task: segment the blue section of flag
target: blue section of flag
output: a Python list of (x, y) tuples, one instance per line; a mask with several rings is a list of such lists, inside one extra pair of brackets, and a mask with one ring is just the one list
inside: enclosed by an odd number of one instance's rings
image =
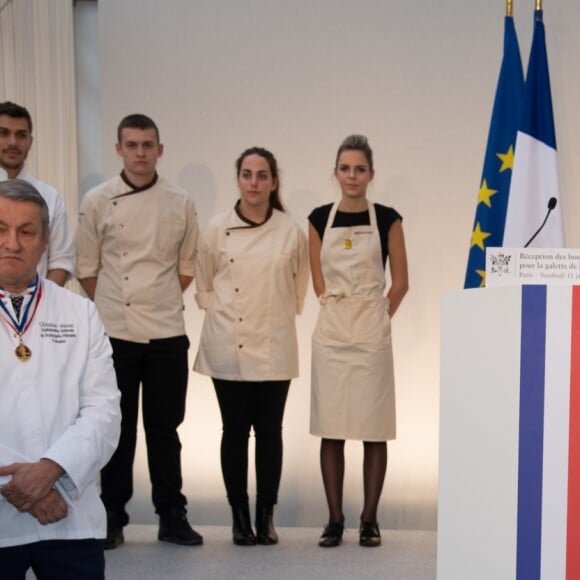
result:
[(542, 10), (536, 10), (535, 14), (533, 39), (526, 78), (524, 105), (520, 130), (525, 133), (544, 143), (551, 148), (556, 149), (556, 141), (547, 54)]
[(480, 287), (484, 284), (485, 256), (485, 247), (502, 246), (512, 168), (507, 168), (499, 155), (507, 155), (511, 147), (514, 151), (516, 135), (520, 120), (524, 89), (523, 71), (519, 47), (513, 19), (505, 16), (503, 57), (497, 86), (480, 186), (480, 194), (483, 188), (497, 192), (489, 196), (489, 205), (482, 201), (479, 193), (474, 222), (473, 232), (482, 232), (482, 234), (473, 234), (470, 247), (464, 288)]
[(517, 547), (516, 560), (516, 580), (540, 580), (541, 574), (542, 493), (544, 410), (545, 375), (547, 286), (522, 286), (521, 348), (520, 371), (520, 399), (518, 469)]

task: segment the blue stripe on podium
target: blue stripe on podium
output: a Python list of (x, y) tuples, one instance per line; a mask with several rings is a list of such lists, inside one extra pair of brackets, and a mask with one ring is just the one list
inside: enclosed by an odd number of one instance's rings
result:
[(542, 497), (544, 409), (546, 331), (546, 306), (547, 290), (546, 286), (522, 286), (522, 311), (520, 377), (518, 496), (517, 531), (516, 580), (540, 580), (541, 572)]

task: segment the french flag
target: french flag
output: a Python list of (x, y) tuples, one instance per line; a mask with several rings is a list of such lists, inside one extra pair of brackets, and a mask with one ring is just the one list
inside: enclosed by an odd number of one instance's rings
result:
[(558, 200), (556, 208), (551, 212), (550, 221), (530, 246), (559, 248), (565, 245), (559, 187), (556, 148), (556, 140), (543, 18), (543, 10), (535, 10), (533, 38), (525, 83), (523, 113), (516, 139), (514, 163), (511, 180), (503, 242), (503, 247), (523, 247), (537, 229), (546, 215), (550, 198)]

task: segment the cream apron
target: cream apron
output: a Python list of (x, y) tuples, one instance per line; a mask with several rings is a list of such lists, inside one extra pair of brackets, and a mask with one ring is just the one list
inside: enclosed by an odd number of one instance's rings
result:
[(321, 307), (312, 340), (312, 373), (310, 430), (312, 434), (327, 438), (378, 441), (394, 439), (396, 435), (394, 382), (390, 320), (385, 292), (385, 275), (381, 253), (381, 246), (374, 206), (369, 203), (370, 225), (332, 228), (338, 205), (332, 207), (324, 233), (321, 250), (321, 262), (326, 290), (320, 299)]

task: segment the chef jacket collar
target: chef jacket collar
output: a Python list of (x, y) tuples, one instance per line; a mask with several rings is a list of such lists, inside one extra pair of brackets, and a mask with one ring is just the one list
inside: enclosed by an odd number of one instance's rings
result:
[(271, 217), (273, 213), (273, 208), (270, 204), (266, 216), (263, 222), (255, 222), (249, 219), (242, 214), (239, 208), (241, 203), (239, 198), (236, 203), (234, 208), (237, 215), (240, 219), (248, 225), (244, 226), (240, 226), (228, 228), (226, 229), (231, 230), (242, 229), (259, 227), (268, 221)]
[(112, 199), (115, 199), (134, 194), (144, 191), (154, 186), (157, 182), (159, 177), (156, 171), (153, 178), (149, 183), (142, 186), (138, 187), (131, 183), (123, 170), (120, 175), (121, 178), (124, 182), (127, 185), (132, 189), (129, 191), (112, 197)]

